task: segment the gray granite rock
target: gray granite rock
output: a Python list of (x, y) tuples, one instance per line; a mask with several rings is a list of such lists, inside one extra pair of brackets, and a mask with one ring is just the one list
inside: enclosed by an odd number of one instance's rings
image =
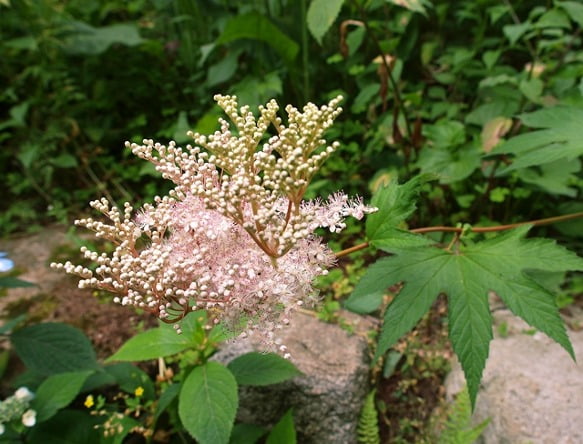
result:
[[(356, 429), (361, 408), (368, 390), (369, 376), (369, 358), (367, 342), (364, 335), (355, 334), (351, 335), (337, 325), (324, 323), (311, 316), (297, 313), (292, 320), (292, 326), (283, 331), (281, 338), (288, 348), (292, 356), (292, 362), (302, 371), (303, 375), (286, 382), (264, 387), (241, 387), (238, 420), (245, 423), (271, 426), (277, 422), (289, 408), (293, 408), (294, 421), (300, 443), (337, 444), (349, 444), (356, 443)], [(238, 356), (255, 349), (250, 342), (239, 341), (228, 345), (215, 356), (217, 360), (226, 363)]]
[[(505, 310), (495, 313), (495, 323), (504, 325), (507, 335), (495, 337), (490, 346), (490, 356), (487, 362), (478, 396), (474, 418), (477, 423), (490, 416), (491, 420), (479, 442), (486, 444), (583, 444), (583, 366), (577, 365), (559, 345), (540, 332), (531, 335), (532, 328)], [(446, 382), (446, 389), (449, 397), (458, 392), (465, 383), (460, 365), (456, 362)], [(568, 331), (578, 360), (583, 358), (583, 331)]]

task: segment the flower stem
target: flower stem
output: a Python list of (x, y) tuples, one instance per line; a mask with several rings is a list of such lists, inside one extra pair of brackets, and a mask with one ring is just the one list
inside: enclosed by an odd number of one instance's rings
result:
[[(570, 214), (524, 222), (486, 227), (471, 227), (472, 232), (480, 233), (502, 231), (519, 227), (519, 226), (528, 225), (539, 226), (562, 222), (583, 217), (583, 212), (579, 212)], [(431, 227), (423, 227), (409, 230), (410, 232), (415, 233), (442, 232), (451, 232), (460, 233), (465, 229), (462, 227), (435, 226)], [(336, 257), (338, 258), (366, 248), (370, 245), (367, 241), (336, 253)]]

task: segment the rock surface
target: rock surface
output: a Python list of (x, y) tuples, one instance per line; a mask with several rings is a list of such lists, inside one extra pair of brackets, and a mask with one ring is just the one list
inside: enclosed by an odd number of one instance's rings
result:
[[(583, 366), (576, 364), (562, 347), (540, 332), (531, 335), (532, 328), (506, 310), (495, 313), (495, 324), (504, 325), (508, 328), (508, 334), (503, 337), (498, 336), (491, 342), (490, 351), (477, 401), (474, 419), (477, 423), (487, 418), (491, 420), (479, 442), (486, 444), (583, 444)], [(446, 382), (448, 397), (460, 391), (465, 383), (460, 365), (456, 362)], [(568, 331), (578, 360), (583, 358), (583, 331)]]
[[(356, 443), (356, 429), (361, 408), (369, 387), (369, 360), (367, 342), (364, 335), (356, 334), (350, 335), (337, 325), (324, 323), (311, 316), (303, 314), (295, 314), (291, 326), (280, 336), (292, 356), (292, 361), (304, 375), (283, 383), (262, 387), (241, 387), (238, 420), (244, 423), (272, 426), (284, 415), (289, 408), (293, 408), (293, 415), (299, 442), (319, 444), (349, 444)], [(256, 349), (250, 342), (239, 341), (228, 345), (217, 356), (217, 360), (226, 363), (240, 355)], [(362, 317), (361, 326), (366, 322)]]

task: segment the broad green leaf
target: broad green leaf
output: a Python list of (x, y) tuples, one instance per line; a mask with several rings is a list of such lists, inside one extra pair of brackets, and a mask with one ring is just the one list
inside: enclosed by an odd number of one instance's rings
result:
[(59, 323), (42, 323), (18, 330), (11, 335), (11, 341), (15, 351), (28, 369), (43, 375), (49, 375), (71, 371), (95, 369), (99, 367), (91, 342), (81, 331), (73, 327)]
[(37, 412), (37, 422), (42, 422), (52, 417), (59, 410), (70, 404), (76, 397), (79, 393), (85, 381), (93, 371), (89, 371), (61, 373), (49, 376), (38, 388), (35, 393), (35, 397), (31, 405), (33, 409)]
[(371, 266), (357, 285), (354, 292), (357, 296), (381, 291), (399, 282), (404, 282), (403, 288), (387, 308), (377, 350), (377, 357), (381, 355), (411, 329), (428, 310), (439, 293), (448, 295), (449, 331), (453, 347), (460, 360), (465, 373), (472, 401), (474, 402), (492, 337), (490, 312), (488, 306), (488, 294), (492, 291), (499, 295), (512, 312), (556, 341), (573, 357), (573, 350), (551, 293), (529, 277), (526, 271), (537, 270), (554, 271), (583, 270), (583, 259), (548, 239), (523, 239), (529, 227), (524, 226), (487, 240), (446, 251), (435, 248), (419, 248), (395, 250), (396, 256), (381, 259)]
[(444, 148), (427, 147), (421, 151), (419, 158), (416, 163), (423, 173), (434, 174), (439, 175), (440, 183), (449, 184), (460, 181), (468, 177), (481, 165), (479, 141), (475, 141), (455, 150)]
[(554, 2), (557, 6), (564, 9), (573, 21), (580, 25), (579, 26), (583, 27), (583, 4), (573, 1), (565, 1), (561, 2)]
[(255, 444), (262, 437), (266, 434), (266, 430), (260, 426), (249, 424), (236, 424), (233, 429), (230, 439), (229, 444)]
[(235, 359), (228, 364), (229, 369), (235, 378), (238, 384), (243, 385), (261, 386), (278, 383), (302, 374), (294, 364), (278, 355), (273, 353), (266, 354), (255, 352), (251, 352), (240, 356)]
[(182, 334), (178, 334), (172, 326), (165, 324), (138, 334), (129, 339), (117, 352), (106, 360), (106, 362), (117, 361), (140, 361), (154, 359), (161, 357), (166, 357), (197, 346), (200, 341), (204, 339), (204, 335), (197, 334), (200, 329), (197, 319), (201, 315), (200, 312), (195, 312), (188, 315), (181, 323)]
[(216, 42), (217, 45), (223, 44), (242, 39), (250, 39), (262, 41), (266, 43), (279, 53), (286, 63), (291, 64), (296, 57), (299, 50), (298, 44), (284, 33), (267, 18), (257, 13), (249, 13), (244, 15), (239, 15), (232, 18), (227, 22), (223, 31)]
[(208, 362), (204, 365), (197, 367), (190, 373), (184, 382), (179, 397), (179, 415), (185, 429), (201, 444), (217, 444), (228, 443), (238, 404), (237, 382), (229, 370), (217, 362)]
[(547, 164), (561, 159), (572, 160), (583, 155), (583, 140), (581, 136), (581, 122), (583, 122), (583, 109), (577, 107), (560, 105), (550, 108), (546, 108), (530, 113), (520, 115), (520, 118), (525, 125), (537, 130), (516, 136), (496, 147), (491, 153), (496, 154), (509, 154), (514, 156), (513, 164), (502, 170), (499, 174), (504, 174), (517, 169)]
[(33, 427), (27, 435), (27, 442), (33, 443), (52, 444), (104, 444), (103, 432), (94, 427), (103, 420), (102, 419), (80, 410), (70, 410), (66, 409), (59, 412), (49, 420)]
[(503, 31), (505, 36), (509, 39), (512, 46), (519, 40), (522, 35), (532, 28), (532, 23), (526, 22), (524, 23), (511, 25), (507, 25), (503, 27)]
[(290, 408), (286, 413), (275, 425), (267, 437), (266, 444), (296, 444), (297, 440), (296, 437), (296, 433), (294, 425), (293, 416), (292, 410)]
[(543, 165), (537, 168), (525, 168), (517, 171), (518, 177), (523, 181), (531, 184), (542, 189), (551, 194), (556, 194), (563, 195), (575, 198), (577, 194), (577, 190), (573, 187), (577, 182), (576, 174), (581, 170), (581, 161), (578, 159), (569, 160), (565, 159), (561, 159), (554, 162)]
[(365, 286), (361, 287), (357, 287), (343, 304), (345, 309), (360, 314), (368, 314), (373, 312), (379, 308), (382, 302), (385, 290), (377, 290), (370, 292), (368, 292)]
[(393, 181), (387, 186), (379, 189), (373, 196), (371, 202), (371, 206), (378, 208), (378, 211), (368, 216), (366, 220), (366, 234), (368, 238), (372, 243), (393, 237), (401, 237), (405, 232), (407, 236), (412, 235), (396, 228), (409, 217), (416, 210), (416, 198), (420, 191), (421, 185), (431, 179), (433, 176), (425, 175), (418, 175), (404, 184), (400, 185)]
[(137, 25), (130, 23), (120, 23), (98, 28), (93, 27), (85, 23), (78, 21), (73, 21), (66, 25), (67, 36), (63, 40), (64, 51), (70, 54), (81, 55), (96, 55), (105, 52), (111, 45), (120, 44), (127, 46), (135, 46), (141, 44), (144, 40), (140, 37)]
[(308, 28), (313, 36), (318, 42), (320, 45), (322, 42), (322, 38), (333, 24), (337, 17), (345, 0), (312, 0), (308, 9), (307, 16), (307, 22)]

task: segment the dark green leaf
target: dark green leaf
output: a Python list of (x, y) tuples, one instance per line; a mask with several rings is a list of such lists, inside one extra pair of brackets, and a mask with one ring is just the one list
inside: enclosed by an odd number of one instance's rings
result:
[(27, 437), (27, 442), (33, 443), (52, 444), (103, 444), (103, 440), (102, 431), (94, 427), (100, 422), (100, 418), (78, 410), (63, 410), (49, 420), (33, 427)]
[(37, 286), (36, 284), (32, 283), (10, 276), (0, 277), (0, 288), (24, 288)]
[(335, 21), (341, 9), (344, 0), (312, 0), (307, 13), (307, 22), (308, 28), (315, 39), (321, 44), (322, 42), (322, 38)]
[(301, 374), (294, 364), (278, 355), (272, 353), (266, 354), (255, 352), (251, 352), (240, 356), (229, 363), (228, 367), (239, 385), (248, 385), (259, 386), (273, 384), (285, 381)]
[(37, 412), (37, 422), (42, 422), (52, 417), (59, 410), (70, 404), (76, 397), (79, 393), (85, 381), (93, 371), (84, 371), (80, 372), (70, 372), (51, 375), (39, 386), (35, 393), (35, 397), (31, 405), (33, 409)]
[(148, 374), (139, 368), (127, 362), (122, 362), (107, 366), (104, 368), (105, 372), (114, 377), (114, 378), (120, 389), (132, 395), (139, 386), (144, 389), (143, 397), (146, 399), (153, 399), (155, 396), (155, 389), (153, 383)]
[(297, 43), (287, 36), (276, 26), (265, 17), (257, 13), (250, 13), (248, 14), (235, 16), (228, 21), (223, 32), (216, 41), (216, 44), (225, 44), (236, 40), (245, 39), (250, 39), (263, 41), (269, 45), (278, 52), (285, 62), (291, 64), (296, 57), (299, 50)]
[(135, 46), (140, 44), (144, 41), (140, 36), (136, 25), (129, 23), (119, 23), (98, 28), (93, 27), (85, 23), (78, 21), (74, 21), (67, 25), (68, 36), (63, 40), (65, 52), (78, 55), (96, 55), (105, 52), (111, 45), (120, 44), (127, 46)]
[(570, 161), (583, 155), (583, 140), (580, 136), (581, 123), (583, 119), (583, 109), (577, 107), (560, 105), (550, 108), (546, 108), (527, 114), (523, 114), (519, 117), (526, 126), (537, 128), (537, 130), (516, 136), (506, 142), (499, 145), (491, 152), (495, 154), (510, 154), (514, 156), (513, 164), (502, 170), (499, 174), (504, 174), (517, 169), (533, 166), (539, 166), (563, 159)]
[(266, 430), (260, 426), (249, 424), (236, 424), (233, 429), (230, 439), (229, 444), (254, 444), (262, 437), (266, 434)]
[(43, 323), (24, 328), (13, 333), (11, 339), (15, 351), (22, 360), (27, 368), (35, 372), (45, 375), (81, 370), (95, 369), (99, 367), (91, 342), (81, 331), (73, 327), (59, 323)]
[(294, 444), (297, 442), (296, 437), (296, 433), (294, 425), (293, 416), (292, 410), (290, 408), (286, 413), (280, 420), (273, 428), (269, 434), (267, 438), (266, 444)]
[(167, 387), (164, 391), (160, 396), (157, 403), (156, 407), (156, 411), (154, 416), (156, 420), (173, 402), (177, 398), (181, 388), (181, 384), (175, 383)]
[(202, 366), (197, 367), (190, 373), (184, 382), (179, 397), (179, 416), (186, 430), (201, 444), (217, 444), (228, 443), (238, 404), (237, 383), (229, 370), (217, 362), (208, 362)]

